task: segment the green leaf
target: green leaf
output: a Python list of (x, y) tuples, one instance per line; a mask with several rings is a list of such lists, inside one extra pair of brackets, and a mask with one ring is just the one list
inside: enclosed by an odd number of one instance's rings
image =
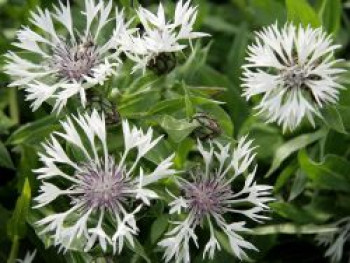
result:
[(175, 167), (180, 170), (184, 168), (183, 167), (187, 159), (187, 157), (189, 153), (194, 145), (194, 141), (192, 139), (188, 138), (187, 138), (178, 144), (176, 154), (174, 161)]
[(350, 107), (348, 106), (339, 106), (341, 105), (337, 106), (337, 110), (339, 114), (343, 124), (346, 131), (350, 131)]
[(155, 89), (148, 89), (129, 95), (127, 95), (123, 96), (119, 103), (118, 108), (119, 113), (124, 117), (129, 118), (138, 118), (143, 117), (148, 110), (160, 99), (159, 91)]
[(345, 129), (342, 117), (338, 109), (334, 106), (329, 106), (331, 107), (328, 107), (322, 111), (322, 115), (327, 126), (332, 129), (336, 130), (337, 132), (344, 133), (344, 134), (347, 133), (346, 129)]
[(295, 177), (290, 193), (288, 200), (288, 201), (292, 201), (293, 200), (302, 193), (305, 188), (307, 180), (307, 177), (303, 171), (299, 170), (298, 170)]
[(65, 253), (64, 257), (65, 255), (66, 262), (71, 263), (79, 263), (94, 262), (94, 258), (87, 253), (83, 253), (72, 251), (68, 251), (70, 252)]
[(26, 179), (23, 187), (22, 192), (16, 203), (15, 209), (11, 218), (9, 221), (7, 226), (8, 234), (11, 238), (11, 239), (24, 237), (26, 232), (26, 221), (30, 205), (31, 195), (31, 190), (30, 186), (29, 181), (30, 180)]
[(254, 14), (254, 22), (259, 25), (267, 25), (272, 24), (277, 22), (280, 24), (284, 23), (286, 19), (286, 15), (285, 8), (283, 4), (283, 1), (277, 0), (250, 0)]
[(292, 22), (297, 25), (302, 24), (303, 26), (307, 26), (309, 25), (313, 27), (317, 27), (321, 26), (320, 20), (312, 6), (309, 4), (307, 0), (286, 0), (286, 4), (288, 17), (288, 20)]
[(321, 2), (320, 7), (318, 10), (318, 14), (319, 18), (322, 22), (323, 27), (329, 34), (333, 34), (335, 37), (339, 31), (341, 19), (342, 5), (341, 0), (320, 0)]
[(25, 9), (29, 10), (27, 9), (33, 9), (38, 6), (40, 6), (41, 2), (41, 0), (28, 0), (27, 3), (28, 7)]
[(167, 115), (166, 115), (161, 118), (159, 122), (160, 126), (164, 129), (172, 140), (177, 143), (181, 142), (183, 140), (192, 133), (192, 131), (198, 127), (198, 124), (190, 122), (184, 119), (175, 119), (174, 117)]
[(270, 204), (270, 207), (278, 214), (283, 217), (293, 221), (299, 224), (303, 224), (318, 223), (318, 220), (315, 214), (302, 207), (299, 207), (290, 203), (278, 202), (279, 203), (274, 203)]
[(254, 138), (254, 143), (258, 146), (256, 150), (257, 154), (257, 158), (262, 159), (270, 164), (271, 159), (272, 159), (274, 154), (278, 148), (283, 144), (283, 137), (280, 131), (277, 127), (273, 127), (264, 123), (258, 122), (257, 118), (253, 116), (246, 120), (241, 129), (239, 135), (243, 136), (248, 133), (251, 138)]
[(25, 143), (28, 144), (34, 144), (40, 142), (52, 132), (56, 130), (60, 127), (57, 123), (56, 116), (52, 115), (43, 118), (28, 124), (22, 126), (13, 133), (10, 137), (7, 142), (8, 143), (16, 145)]
[(187, 89), (187, 86), (186, 88), (184, 83), (183, 85), (185, 93), (184, 99), (185, 101), (185, 105), (186, 117), (189, 119), (191, 119), (195, 112), (192, 102), (190, 98), (190, 95)]
[(314, 133), (304, 134), (292, 139), (284, 144), (278, 148), (275, 154), (271, 167), (267, 173), (266, 176), (267, 177), (277, 170), (284, 160), (285, 160), (291, 155), (297, 151), (309, 145), (322, 138), (327, 134), (327, 130), (322, 129)]
[(157, 145), (146, 154), (145, 158), (157, 165), (166, 158), (172, 154), (173, 154), (173, 151), (169, 142), (165, 140), (161, 140)]
[[(15, 125), (16, 123), (8, 116), (5, 113), (0, 110), (0, 134), (7, 134), (9, 129)], [(0, 95), (1, 97), (1, 93)]]
[(232, 35), (237, 33), (239, 29), (238, 28), (235, 24), (230, 23), (223, 19), (223, 18), (209, 14), (205, 17), (204, 21), (204, 25), (212, 30), (212, 31), (221, 32), (228, 35)]
[(126, 242), (126, 244), (130, 250), (131, 250), (144, 259), (147, 263), (151, 263), (151, 261), (147, 255), (143, 247), (140, 243), (135, 237), (133, 240), (134, 244), (132, 245), (128, 242)]
[(34, 148), (34, 146), (24, 144), (18, 147), (20, 151), (21, 155), (21, 157), (20, 162), (18, 168), (18, 184), (20, 188), (24, 183), (27, 178), (29, 180), (32, 191), (36, 191), (35, 190), (38, 185), (38, 181), (35, 177), (33, 171), (33, 169), (37, 168), (38, 162), (38, 156), (36, 148)]
[(222, 232), (216, 231), (215, 230), (215, 235), (220, 244), (226, 252), (233, 255), (233, 252), (230, 245), (228, 237)]
[(215, 96), (215, 95), (224, 93), (226, 90), (226, 88), (213, 86), (197, 86), (195, 87), (189, 87), (187, 88), (191, 91), (201, 92), (200, 93), (206, 96)]
[(196, 105), (211, 104), (221, 105), (225, 103), (220, 101), (207, 98), (198, 96), (191, 96), (191, 102)]
[(263, 235), (284, 234), (311, 234), (330, 233), (334, 232), (337, 228), (333, 226), (321, 225), (315, 225), (311, 224), (303, 225), (297, 225), (289, 223), (285, 223), (287, 224), (278, 224), (259, 227), (253, 228), (251, 234), (254, 235)]
[(131, 6), (131, 4), (132, 0), (120, 0), (121, 5), (125, 8), (127, 8)]
[[(10, 218), (12, 214), (12, 213), (5, 208), (1, 205), (0, 206), (0, 225), (2, 226), (6, 226), (6, 224)], [(1, 227), (0, 230), (0, 244), (4, 243), (2, 242), (7, 242), (7, 238), (8, 238), (7, 234), (6, 230), (7, 231), (6, 227)], [(1, 262), (1, 258), (0, 256), (0, 260)]]
[(153, 85), (155, 85), (155, 81), (156, 82), (160, 80), (152, 73), (146, 73), (146, 74), (139, 77), (135, 79), (131, 79), (133, 80), (132, 83), (128, 83), (124, 93), (123, 94), (124, 97), (133, 96), (134, 94), (138, 94), (135, 92), (141, 92), (148, 89)]
[(327, 155), (322, 163), (317, 163), (311, 160), (308, 156), (305, 150), (299, 152), (298, 158), (301, 169), (305, 172), (309, 179), (313, 181), (316, 187), (323, 189), (333, 190), (346, 192), (350, 194), (350, 162), (343, 158), (338, 156), (332, 155)]
[(249, 35), (248, 27), (246, 23), (242, 23), (235, 37), (230, 50), (227, 56), (226, 64), (227, 62), (226, 68), (225, 66), (227, 76), (229, 76), (234, 82), (237, 86), (240, 82), (240, 78), (242, 71), (242, 65), (244, 61), (246, 54), (246, 50), (250, 34)]
[(170, 99), (161, 101), (154, 105), (147, 113), (148, 116), (151, 116), (159, 113), (168, 114), (175, 112), (179, 110), (183, 109), (184, 104), (185, 102), (184, 98), (177, 98), (175, 99)]
[(179, 67), (174, 71), (173, 71), (178, 79), (183, 79), (187, 80), (193, 78), (197, 73), (200, 68), (205, 64), (211, 44), (208, 44), (206, 47), (202, 48), (199, 42), (197, 42), (191, 54), (183, 65)]
[(291, 164), (287, 165), (284, 169), (280, 174), (277, 179), (274, 188), (274, 192), (277, 193), (280, 191), (281, 191), (282, 187), (286, 185), (289, 180), (295, 173), (298, 167), (298, 163), (296, 162), (292, 162)]
[(10, 155), (4, 144), (0, 141), (0, 167), (11, 168), (9, 169), (14, 169), (14, 165), (13, 163)]
[(330, 131), (326, 138), (324, 142), (324, 154), (334, 154), (342, 156), (346, 155), (348, 151), (348, 146), (350, 142), (350, 138), (349, 136), (345, 134), (339, 133), (333, 130), (330, 130)]
[(169, 216), (165, 214), (156, 219), (152, 225), (151, 228), (151, 233), (150, 235), (152, 245), (153, 243), (154, 245), (163, 234), (166, 230), (169, 224)]

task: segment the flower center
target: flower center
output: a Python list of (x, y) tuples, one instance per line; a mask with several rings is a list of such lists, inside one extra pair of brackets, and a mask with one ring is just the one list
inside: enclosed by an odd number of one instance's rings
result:
[(195, 212), (197, 222), (199, 222), (207, 215), (212, 213), (223, 214), (226, 210), (226, 205), (224, 201), (229, 199), (229, 196), (233, 193), (229, 185), (222, 185), (221, 181), (213, 180), (205, 180), (203, 181), (195, 182), (187, 185), (184, 189), (185, 191), (185, 195), (190, 202), (190, 206), (191, 210)]
[(289, 88), (296, 88), (294, 87), (300, 88), (302, 87), (307, 79), (307, 75), (306, 74), (305, 69), (304, 69), (300, 67), (297, 67), (289, 69), (282, 73), (282, 76), (285, 86)]
[(83, 40), (78, 43), (73, 44), (69, 44), (62, 42), (58, 44), (54, 50), (52, 64), (53, 68), (57, 70), (58, 77), (65, 80), (74, 81), (82, 81), (85, 76), (92, 76), (93, 72), (92, 69), (98, 64), (100, 59), (97, 47), (90, 36), (87, 39)]
[(119, 170), (117, 166), (116, 167), (113, 161), (111, 165), (106, 173), (103, 168), (97, 166), (86, 164), (83, 172), (81, 172), (77, 175), (83, 183), (80, 187), (82, 194), (78, 199), (83, 202), (88, 209), (92, 208), (97, 209), (107, 209), (113, 212), (117, 210), (120, 204), (126, 202), (127, 195), (127, 191), (131, 186), (129, 181), (123, 176), (123, 172)]

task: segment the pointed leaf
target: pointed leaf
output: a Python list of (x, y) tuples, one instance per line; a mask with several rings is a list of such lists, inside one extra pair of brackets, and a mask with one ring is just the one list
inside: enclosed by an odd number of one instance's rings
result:
[(8, 235), (13, 239), (16, 237), (22, 238), (25, 234), (26, 230), (26, 221), (30, 205), (31, 195), (31, 190), (30, 186), (29, 181), (27, 178), (23, 186), (22, 192), (16, 203), (15, 209), (11, 218), (8, 223), (7, 229), (8, 231)]
[(321, 24), (319, 19), (315, 11), (311, 5), (309, 4), (307, 0), (286, 0), (287, 11), (288, 15), (288, 20), (298, 25), (300, 24), (304, 26), (308, 26), (309, 25), (313, 27), (319, 27)]
[(290, 155), (303, 148), (309, 145), (322, 138), (327, 134), (326, 130), (322, 129), (314, 133), (306, 134), (304, 134), (292, 139), (284, 144), (278, 148), (276, 152), (270, 169), (266, 175), (266, 177), (270, 176), (273, 172), (277, 170), (284, 160), (288, 158)]

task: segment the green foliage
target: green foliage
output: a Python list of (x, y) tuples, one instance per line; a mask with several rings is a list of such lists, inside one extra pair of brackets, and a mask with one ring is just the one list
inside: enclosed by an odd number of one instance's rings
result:
[(339, 30), (340, 26), (341, 19), (342, 5), (341, 0), (319, 0), (319, 5), (318, 14), (319, 18), (322, 22), (322, 26), (327, 30), (327, 32), (336, 36)]
[(30, 185), (28, 180), (26, 179), (20, 196), (17, 200), (15, 208), (12, 217), (8, 220), (7, 225), (7, 233), (9, 237), (12, 242), (12, 247), (8, 259), (7, 263), (12, 263), (16, 262), (16, 257), (18, 252), (19, 246), (19, 240), (24, 238), (26, 234), (27, 230), (26, 220), (27, 218), (28, 212), (30, 208), (31, 198), (31, 190)]
[(169, 136), (175, 143), (179, 143), (180, 142), (190, 135), (198, 126), (198, 124), (189, 122), (186, 120), (179, 120), (172, 117), (168, 115), (164, 115), (160, 120), (159, 123), (162, 128), (166, 131)]
[(0, 141), (0, 167), (13, 168), (14, 168), (14, 165), (12, 161), (9, 153), (4, 144)]
[[(113, 82), (100, 86), (95, 95), (104, 97), (112, 106), (105, 111), (108, 118), (114, 109), (119, 116), (144, 129), (152, 127), (156, 136), (163, 135), (164, 140), (146, 155), (145, 166), (150, 169), (170, 154), (175, 153), (174, 166), (182, 176), (196, 157), (195, 146), (198, 137), (206, 142), (211, 139), (234, 145), (238, 138), (247, 134), (256, 147), (257, 181), (272, 186), (275, 200), (271, 205), (270, 221), (263, 225), (251, 223), (252, 231), (241, 234), (259, 248), (260, 252), (249, 252), (248, 256), (257, 262), (285, 262), (281, 255), (290, 253), (290, 244), (299, 244), (301, 248), (293, 262), (323, 262), (324, 249), (313, 242), (315, 234), (331, 233), (336, 229), (330, 224), (350, 214), (350, 80), (349, 69), (350, 19), (343, 0), (193, 0), (199, 11), (197, 20), (194, 26), (197, 31), (208, 32), (211, 36), (192, 43), (191, 47), (176, 56), (177, 66), (168, 74), (159, 76), (150, 71), (130, 74), (131, 66), (126, 61), (124, 69)], [(54, 208), (30, 209), (32, 198), (37, 196), (39, 181), (33, 171), (39, 164), (38, 152), (42, 150), (41, 145), (54, 132), (61, 131), (60, 121), (68, 114), (85, 111), (79, 105), (78, 98), (72, 99), (60, 115), (51, 112), (51, 105), (45, 104), (37, 112), (32, 112), (23, 90), (7, 87), (10, 78), (0, 71), (0, 226), (0, 262), (14, 263), (17, 258), (23, 258), (26, 251), (37, 249), (37, 262), (49, 263), (58, 262), (78, 263), (83, 262), (134, 262), (162, 262), (162, 252), (157, 245), (166, 232), (172, 228), (167, 206), (169, 198), (164, 189), (172, 190), (176, 188), (172, 179), (164, 180), (153, 189), (160, 195), (161, 201), (151, 204), (138, 220), (142, 222), (139, 235), (133, 245), (129, 242), (121, 255), (107, 254), (96, 248), (90, 253), (83, 252), (82, 243), (76, 242), (66, 254), (58, 254), (52, 238), (43, 234), (35, 222), (54, 212)], [(339, 103), (321, 109), (322, 118), (317, 119), (315, 127), (303, 125), (296, 131), (283, 133), (280, 127), (267, 123), (255, 115), (255, 100), (251, 103), (242, 98), (242, 72), (247, 54), (247, 47), (252, 41), (256, 30), (276, 22), (280, 26), (287, 22), (316, 28), (322, 26), (343, 48), (333, 56), (345, 59), (341, 66), (346, 70), (340, 81), (345, 88), (340, 92)], [(5, 65), (4, 52), (17, 49), (10, 44), (15, 40), (15, 32), (29, 22), (30, 11), (38, 6), (49, 8), (58, 1), (20, 0), (0, 0), (0, 69)], [(214, 232), (222, 247), (213, 261), (203, 260), (204, 241), (208, 236), (208, 227), (205, 223), (199, 235), (199, 249), (191, 245), (191, 262), (239, 262), (231, 250), (227, 237), (221, 232)], [(117, 156), (124, 145), (120, 123), (112, 118), (108, 128), (108, 150)], [(113, 0), (124, 10), (127, 17), (134, 15), (134, 8), (142, 4), (154, 10), (159, 1)], [(70, 1), (76, 14), (80, 12), (83, 1)], [(168, 13), (176, 7), (172, 1), (163, 1), (163, 5)], [(71, 145), (67, 145), (66, 149), (77, 156), (81, 153)], [(211, 119), (218, 128), (217, 133), (210, 131)], [(315, 249), (315, 253), (302, 246), (306, 243)], [(314, 261), (307, 260), (305, 255), (311, 253)], [(63, 210), (66, 204), (62, 202), (57, 205)], [(202, 122), (195, 119), (199, 116), (205, 116)]]
[(10, 136), (7, 141), (7, 143), (15, 145), (26, 144), (34, 144), (42, 141), (42, 139), (46, 137), (53, 131), (57, 130), (61, 126), (55, 124), (58, 122), (55, 116), (51, 115), (27, 124), (22, 126), (14, 132)]
[(167, 215), (162, 215), (156, 219), (153, 223), (151, 228), (151, 232), (150, 236), (151, 240), (151, 243), (154, 244), (158, 241), (165, 232), (167, 230), (169, 223), (169, 216)]
[(350, 192), (350, 173), (349, 175), (350, 167), (350, 162), (343, 158), (338, 156), (329, 155), (325, 156), (324, 161), (320, 163), (316, 163), (309, 159), (305, 151), (301, 151), (298, 157), (301, 168), (314, 183), (314, 186), (321, 189), (326, 189), (330, 190)]
[(322, 138), (327, 134), (327, 130), (321, 130), (314, 133), (308, 134), (304, 134), (292, 139), (281, 146), (276, 150), (274, 158), (270, 169), (266, 175), (266, 176), (270, 176), (275, 170), (279, 168), (283, 161), (289, 157), (290, 155)]
[(298, 25), (300, 24), (304, 26), (308, 26), (309, 25), (313, 27), (319, 27), (321, 24), (320, 20), (316, 13), (314, 9), (307, 0), (286, 0), (286, 3), (288, 15), (288, 20)]

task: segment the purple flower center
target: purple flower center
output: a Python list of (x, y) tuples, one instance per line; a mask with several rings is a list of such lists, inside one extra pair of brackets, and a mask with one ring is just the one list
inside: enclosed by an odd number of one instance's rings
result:
[(66, 80), (73, 81), (82, 81), (85, 76), (92, 76), (93, 72), (92, 69), (99, 63), (100, 57), (96, 46), (90, 37), (76, 44), (67, 44), (63, 42), (59, 43), (55, 48), (53, 56), (52, 67), (57, 70), (59, 78)]
[(229, 184), (227, 186), (221, 181), (213, 179), (212, 180), (206, 179), (198, 181), (191, 183), (187, 183), (184, 187), (185, 195), (187, 199), (190, 203), (190, 208), (195, 214), (197, 222), (200, 222), (207, 215), (214, 213), (218, 214), (222, 214), (227, 210), (228, 204), (225, 203), (230, 197), (232, 195), (232, 191)]
[(114, 162), (110, 161), (111, 163), (107, 173), (104, 169), (104, 165), (101, 167), (94, 165), (89, 164), (85, 165), (85, 169), (77, 175), (82, 182), (78, 189), (84, 194), (77, 198), (85, 204), (85, 209), (106, 209), (114, 212), (119, 209), (119, 206), (127, 201), (129, 191), (132, 187), (130, 180), (126, 179), (124, 175), (122, 170), (118, 169)]

